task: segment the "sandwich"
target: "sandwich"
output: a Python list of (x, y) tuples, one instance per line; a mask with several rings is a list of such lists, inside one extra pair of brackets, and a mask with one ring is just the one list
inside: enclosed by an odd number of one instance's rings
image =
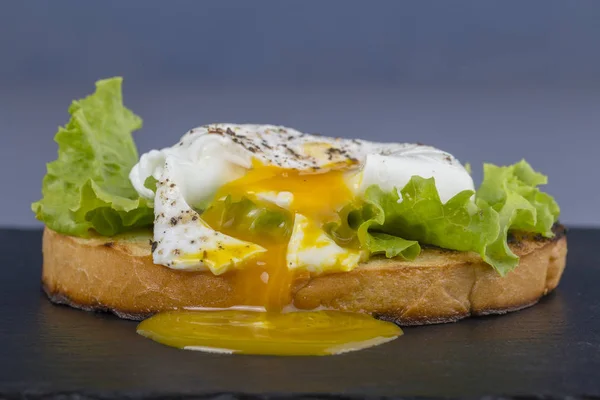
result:
[(120, 77), (97, 81), (95, 93), (70, 105), (71, 120), (57, 132), (58, 159), (48, 164), (41, 199), (31, 206), (37, 218), (44, 223), (42, 285), (51, 301), (90, 311), (109, 311), (123, 318), (139, 320), (175, 310), (233, 310), (242, 307), (275, 313), (312, 310), (338, 311), (372, 316), (401, 326), (451, 322), (470, 316), (501, 314), (530, 306), (557, 287), (566, 263), (566, 229), (558, 223), (560, 209), (553, 198), (539, 188), (548, 179), (523, 160), (507, 167), (484, 164), (482, 184), (476, 189), (469, 168), (447, 152), (428, 145), (397, 142), (385, 143), (308, 134), (283, 126), (217, 123), (190, 129), (175, 145), (138, 155), (131, 133), (141, 127), (142, 120), (123, 105)]

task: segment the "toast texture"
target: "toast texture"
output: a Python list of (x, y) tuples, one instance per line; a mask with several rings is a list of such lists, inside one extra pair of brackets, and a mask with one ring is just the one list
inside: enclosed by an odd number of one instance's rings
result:
[[(536, 235), (514, 234), (509, 241), (511, 248), (520, 258), (520, 263), (515, 270), (502, 278), (476, 254), (426, 247), (414, 262), (395, 259), (373, 258), (352, 271), (309, 277), (300, 277), (293, 283), (292, 294), (294, 306), (299, 309), (323, 308), (365, 313), (403, 325), (416, 325), (456, 321), (469, 316), (506, 313), (530, 306), (557, 287), (566, 264), (567, 246), (566, 230), (560, 225), (555, 225), (555, 237), (548, 239)], [(187, 307), (208, 307), (223, 308), (243, 304), (243, 291), (227, 275), (215, 276), (209, 272), (176, 271), (151, 262), (151, 232), (143, 232), (111, 238), (104, 237), (80, 238), (63, 235), (46, 228), (43, 237), (43, 287), (51, 301), (90, 311), (109, 311), (122, 318), (140, 320), (157, 312)]]

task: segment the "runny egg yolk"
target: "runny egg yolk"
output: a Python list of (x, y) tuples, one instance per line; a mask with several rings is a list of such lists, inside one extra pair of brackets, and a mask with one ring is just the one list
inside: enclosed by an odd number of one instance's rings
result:
[(335, 215), (337, 210), (347, 204), (353, 199), (353, 195), (348, 186), (344, 177), (347, 170), (332, 170), (320, 173), (309, 173), (301, 171), (284, 169), (278, 167), (255, 165), (246, 175), (221, 187), (215, 198), (230, 195), (239, 197), (268, 192), (287, 192), (293, 194), (293, 199), (289, 207), (289, 211), (302, 214), (307, 217), (321, 221), (328, 219)]
[[(258, 194), (268, 192), (280, 193), (285, 192), (291, 193), (293, 197), (287, 211), (293, 215), (297, 213), (317, 222), (318, 226), (335, 218), (338, 210), (353, 200), (353, 195), (346, 183), (343, 170), (333, 170), (321, 173), (307, 173), (299, 171), (282, 169), (277, 167), (256, 165), (246, 175), (221, 187), (214, 199), (218, 199), (230, 196), (235, 199), (246, 197), (254, 198)], [(245, 305), (265, 307), (268, 311), (277, 311), (291, 303), (291, 286), (298, 274), (289, 270), (286, 265), (286, 256), (289, 236), (269, 237), (257, 236), (246, 230), (220, 225), (213, 214), (207, 212), (201, 216), (210, 226), (230, 236), (261, 245), (268, 250), (250, 260), (238, 270), (229, 274), (238, 288), (242, 288)], [(306, 242), (313, 242), (315, 238), (305, 237)], [(308, 231), (307, 235), (316, 235), (320, 232)]]
[[(292, 283), (302, 274), (307, 276), (308, 272), (293, 272), (286, 265), (289, 235), (257, 235), (249, 230), (223, 224), (218, 214), (209, 210), (201, 216), (212, 228), (232, 237), (258, 244), (267, 250), (246, 262), (240, 269), (225, 274), (239, 293), (239, 306), (263, 306), (266, 312), (235, 310), (211, 311), (177, 311), (161, 313), (142, 322), (138, 327), (138, 333), (161, 343), (179, 348), (212, 352), (275, 355), (327, 355), (362, 349), (389, 341), (402, 334), (401, 329), (391, 323), (376, 320), (368, 315), (331, 311), (317, 311), (281, 312), (284, 308), (292, 303)], [(221, 187), (215, 197), (216, 201), (229, 196), (236, 200), (244, 198), (260, 199), (259, 194), (289, 192), (293, 197), (285, 212), (293, 216), (297, 213), (314, 222), (313, 226), (319, 226), (335, 218), (339, 209), (353, 201), (353, 195), (344, 178), (345, 170), (335, 170), (311, 174), (269, 166), (254, 166), (246, 175)], [(317, 238), (322, 232), (318, 229), (308, 229), (302, 239), (306, 243), (316, 243)]]

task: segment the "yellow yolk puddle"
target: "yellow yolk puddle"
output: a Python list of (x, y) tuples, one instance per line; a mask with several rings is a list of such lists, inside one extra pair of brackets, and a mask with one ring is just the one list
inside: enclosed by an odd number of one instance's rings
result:
[(139, 324), (138, 333), (157, 342), (177, 348), (212, 352), (263, 355), (297, 356), (310, 355), (332, 355), (361, 349), (390, 341), (401, 335), (403, 331), (394, 324), (377, 320), (367, 315), (333, 311), (275, 313), (264, 313), (247, 311), (228, 310), (199, 312), (189, 311), (177, 311), (161, 313)]
[[(285, 264), (289, 237), (260, 237), (246, 230), (221, 225), (216, 214), (207, 211), (200, 217), (216, 230), (233, 237), (258, 244), (268, 250), (246, 262), (241, 269), (226, 273), (223, 277), (229, 280), (240, 295), (239, 306), (262, 306), (267, 312), (233, 310), (211, 311), (176, 311), (160, 313), (138, 324), (138, 333), (160, 343), (179, 348), (217, 352), (272, 355), (330, 355), (370, 347), (393, 339), (402, 334), (402, 330), (392, 323), (377, 320), (367, 315), (334, 311), (290, 312), (282, 313), (283, 308), (292, 303), (292, 284), (302, 275), (308, 278), (309, 272), (291, 272)], [(229, 196), (237, 200), (267, 192), (289, 192), (294, 196), (287, 209), (292, 215), (298, 213), (316, 222), (320, 225), (336, 217), (336, 211), (353, 200), (353, 196), (344, 179), (344, 171), (336, 170), (315, 174), (304, 174), (298, 171), (281, 169), (277, 167), (255, 165), (244, 177), (224, 185), (215, 196), (216, 200)], [(304, 242), (313, 243), (320, 232), (316, 229), (305, 233)]]

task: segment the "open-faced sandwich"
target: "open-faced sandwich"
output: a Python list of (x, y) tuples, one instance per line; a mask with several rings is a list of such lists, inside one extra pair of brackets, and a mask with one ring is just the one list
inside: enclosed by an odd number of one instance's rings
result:
[[(95, 93), (70, 105), (71, 121), (57, 133), (58, 159), (48, 164), (40, 201), (32, 205), (38, 219), (46, 225), (43, 241), (43, 287), (51, 300), (87, 310), (106, 310), (124, 318), (141, 319), (160, 313), (140, 325), (141, 334), (181, 347), (239, 351), (223, 331), (209, 333), (214, 326), (242, 320), (251, 326), (277, 326), (278, 335), (293, 335), (289, 327), (313, 326), (298, 335), (308, 337), (316, 330), (337, 326), (341, 331), (332, 333), (326, 348), (344, 351), (340, 337), (351, 343), (398, 336), (399, 328), (370, 317), (406, 325), (450, 322), (469, 316), (503, 313), (530, 306), (556, 287), (564, 270), (567, 248), (564, 228), (557, 223), (560, 209), (552, 197), (537, 188), (548, 180), (523, 161), (510, 166), (484, 165), (484, 179), (476, 191), (470, 171), (449, 153), (427, 145), (403, 143), (400, 131), (397, 144), (305, 134), (290, 128), (268, 125), (210, 124), (189, 130), (175, 145), (138, 156), (131, 132), (141, 127), (141, 119), (122, 105), (120, 78), (99, 81)], [(214, 342), (182, 340), (184, 330), (211, 337)], [(376, 325), (370, 336), (351, 336), (372, 322)], [(286, 352), (270, 350), (252, 352), (273, 354)]]

